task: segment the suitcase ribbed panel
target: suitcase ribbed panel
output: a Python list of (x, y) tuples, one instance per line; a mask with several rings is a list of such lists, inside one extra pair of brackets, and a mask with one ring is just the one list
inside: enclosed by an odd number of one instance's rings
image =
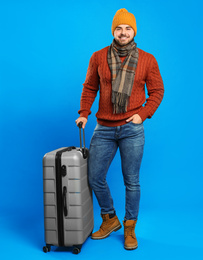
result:
[[(45, 235), (45, 240), (47, 244), (49, 244), (58, 245), (58, 241), (57, 222), (57, 218), (56, 197), (56, 187), (55, 172), (55, 168), (52, 166), (47, 166), (43, 168), (44, 177), (43, 175), (44, 191), (44, 215)], [(51, 155), (52, 158), (48, 158), (48, 160), (53, 159), (56, 157)], [(46, 161), (46, 158), (44, 158), (44, 161)]]
[(58, 227), (57, 206), (57, 198), (56, 177), (56, 166), (55, 162), (56, 154), (59, 151), (66, 148), (63, 147), (52, 151), (46, 154), (43, 158), (43, 178), (44, 200), (44, 218), (45, 234), (45, 238), (46, 244), (54, 245), (59, 246), (58, 233)]
[[(67, 187), (68, 214), (64, 221), (64, 242), (66, 246), (70, 246), (84, 243), (87, 237), (89, 236), (93, 229), (93, 215), (92, 194), (88, 186), (87, 165), (87, 160), (85, 160), (81, 166), (77, 167), (70, 165), (67, 169), (67, 176), (63, 180), (63, 186)], [(62, 163), (66, 165), (66, 158), (64, 152)], [(79, 160), (75, 158), (76, 162)], [(78, 153), (77, 156), (81, 156)]]

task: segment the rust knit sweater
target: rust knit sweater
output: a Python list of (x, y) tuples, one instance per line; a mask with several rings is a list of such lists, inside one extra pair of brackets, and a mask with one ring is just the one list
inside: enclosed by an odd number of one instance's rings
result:
[[(85, 82), (84, 82), (79, 113), (83, 117), (87, 117), (91, 112), (90, 110), (98, 91), (100, 92), (99, 107), (98, 111), (96, 115), (98, 123), (105, 126), (119, 126), (125, 124), (127, 119), (137, 113), (141, 117), (143, 122), (147, 118), (151, 118), (154, 113), (160, 104), (162, 100), (164, 92), (163, 82), (159, 70), (157, 62), (154, 56), (138, 48), (139, 52), (139, 57), (133, 85), (132, 91), (126, 113), (113, 114), (113, 106), (111, 100), (112, 87), (111, 82), (111, 73), (107, 61), (107, 56), (108, 46), (92, 54), (90, 61)], [(145, 91), (145, 82), (147, 87), (148, 97), (146, 100)], [(121, 59), (122, 63), (126, 57), (122, 57)]]

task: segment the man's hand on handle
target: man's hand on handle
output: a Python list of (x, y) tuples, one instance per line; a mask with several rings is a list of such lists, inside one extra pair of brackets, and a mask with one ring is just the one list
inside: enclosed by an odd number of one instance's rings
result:
[(87, 118), (83, 117), (79, 117), (79, 118), (75, 120), (77, 121), (75, 121), (77, 125), (81, 122), (82, 122), (82, 128), (84, 129), (87, 122)]

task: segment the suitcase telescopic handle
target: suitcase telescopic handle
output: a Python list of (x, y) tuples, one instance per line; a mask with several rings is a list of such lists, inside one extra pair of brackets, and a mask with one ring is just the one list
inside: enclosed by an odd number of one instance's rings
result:
[(80, 147), (82, 151), (83, 155), (83, 157), (85, 160), (88, 156), (88, 150), (85, 146), (85, 132), (83, 127), (83, 148), (82, 145), (82, 137), (81, 130), (83, 122), (79, 122), (78, 126), (79, 128), (80, 142)]
[[(82, 148), (82, 141), (81, 130), (83, 122), (79, 122), (78, 127), (79, 127), (80, 139), (80, 148)], [(83, 143), (85, 149), (85, 133), (83, 128)]]

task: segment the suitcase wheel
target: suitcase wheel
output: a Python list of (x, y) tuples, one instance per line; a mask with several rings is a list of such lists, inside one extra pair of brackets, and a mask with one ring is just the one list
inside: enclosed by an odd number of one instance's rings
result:
[(46, 253), (51, 251), (51, 246), (47, 246), (49, 245), (43, 247), (43, 252)]
[(74, 247), (72, 252), (74, 253), (72, 254), (79, 254), (81, 252), (81, 248), (75, 247)]

